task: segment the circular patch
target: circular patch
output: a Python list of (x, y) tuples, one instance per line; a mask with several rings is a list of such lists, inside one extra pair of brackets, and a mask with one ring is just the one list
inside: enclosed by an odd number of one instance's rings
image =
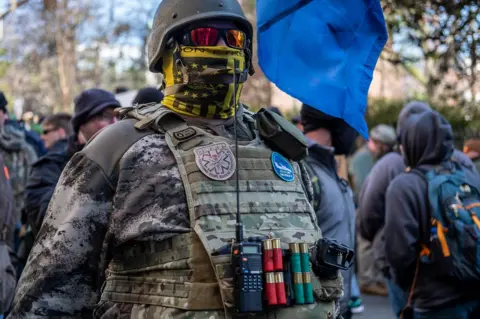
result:
[(204, 175), (213, 180), (223, 181), (228, 179), (235, 173), (236, 164), (234, 156), (227, 143), (223, 142), (205, 146), (194, 148), (195, 159), (197, 166)]
[(285, 181), (290, 182), (294, 180), (294, 171), (292, 166), (288, 160), (280, 154), (276, 152), (273, 152), (271, 156), (272, 165), (275, 172), (281, 179)]

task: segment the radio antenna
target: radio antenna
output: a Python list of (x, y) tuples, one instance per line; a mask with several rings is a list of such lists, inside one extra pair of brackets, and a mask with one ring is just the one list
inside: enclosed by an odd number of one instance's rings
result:
[(235, 150), (235, 160), (236, 166), (235, 164), (236, 194), (236, 223), (235, 227), (236, 231), (236, 242), (242, 242), (244, 238), (243, 225), (241, 220), (240, 207), (240, 201), (239, 178), (239, 173), (238, 150), (238, 146), (237, 123), (237, 107), (236, 103), (237, 91), (237, 83), (236, 73), (239, 66), (239, 62), (235, 59), (234, 60), (233, 83), (233, 96), (234, 118), (234, 128)]

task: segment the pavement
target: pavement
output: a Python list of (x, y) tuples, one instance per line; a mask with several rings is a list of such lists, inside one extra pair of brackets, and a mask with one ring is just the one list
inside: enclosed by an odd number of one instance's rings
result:
[(360, 314), (354, 314), (353, 319), (396, 319), (392, 312), (388, 297), (375, 296), (369, 295), (362, 295), (361, 298), (365, 308), (364, 312)]

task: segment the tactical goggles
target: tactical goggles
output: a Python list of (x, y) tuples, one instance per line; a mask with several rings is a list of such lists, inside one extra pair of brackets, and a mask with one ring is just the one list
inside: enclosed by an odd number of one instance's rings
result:
[(217, 46), (220, 36), (224, 41), (228, 47), (239, 49), (245, 49), (247, 40), (244, 32), (236, 29), (225, 29), (210, 27), (201, 27), (197, 28), (191, 29), (184, 34), (181, 40), (181, 44), (187, 46)]

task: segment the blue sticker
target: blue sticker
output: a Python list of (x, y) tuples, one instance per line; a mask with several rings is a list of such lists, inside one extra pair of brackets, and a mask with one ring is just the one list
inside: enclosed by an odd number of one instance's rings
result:
[(275, 172), (281, 179), (285, 181), (290, 182), (294, 180), (294, 171), (292, 166), (287, 159), (280, 154), (276, 152), (273, 152), (271, 156), (272, 165)]

